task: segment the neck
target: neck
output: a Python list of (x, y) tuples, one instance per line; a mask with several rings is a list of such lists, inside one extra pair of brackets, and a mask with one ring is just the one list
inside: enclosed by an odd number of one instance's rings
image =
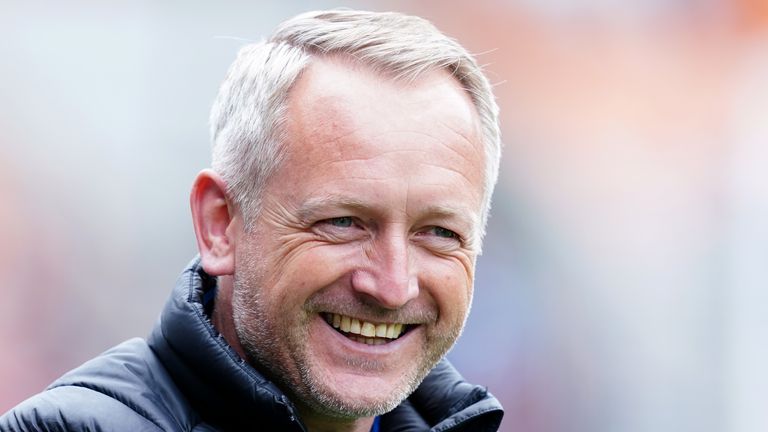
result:
[(237, 336), (234, 322), (232, 301), (233, 281), (231, 276), (218, 276), (218, 289), (211, 316), (211, 320), (214, 327), (224, 338), (241, 358), (246, 359), (245, 352)]
[(302, 420), (310, 432), (370, 432), (375, 417), (371, 417), (352, 419), (347, 419), (329, 418), (315, 413), (303, 406), (297, 406)]

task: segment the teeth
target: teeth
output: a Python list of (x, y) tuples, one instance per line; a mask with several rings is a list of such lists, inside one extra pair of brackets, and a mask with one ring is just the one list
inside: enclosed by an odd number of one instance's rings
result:
[(352, 319), (350, 328), (349, 332), (352, 333), (357, 334), (361, 334), (361, 325), (359, 320), (357, 319)]
[(395, 329), (396, 325), (394, 324), (390, 324), (386, 326), (386, 337), (391, 339), (395, 337)]
[(381, 345), (387, 343), (384, 339), (378, 338), (371, 338), (354, 335), (349, 337), (356, 342), (365, 344), (370, 345)]
[(378, 337), (385, 337), (387, 332), (387, 325), (385, 324), (380, 324), (378, 325), (377, 325), (375, 330), (377, 338)]
[(372, 337), (376, 336), (375, 326), (372, 324), (368, 322), (363, 322), (361, 330), (361, 334), (364, 336), (368, 337)]
[(338, 314), (325, 314), (326, 321), (335, 328), (340, 329), (342, 332), (351, 334), (350, 338), (357, 342), (372, 345), (377, 345), (387, 343), (385, 339), (395, 339), (402, 334), (405, 325), (401, 323), (379, 324), (375, 324), (347, 316)]

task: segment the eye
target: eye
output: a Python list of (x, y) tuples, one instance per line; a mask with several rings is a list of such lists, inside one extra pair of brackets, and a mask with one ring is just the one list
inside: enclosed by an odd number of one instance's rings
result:
[(448, 252), (458, 250), (456, 249), (465, 247), (465, 240), (460, 234), (452, 230), (439, 226), (427, 226), (415, 233), (416, 237), (424, 247), (440, 252)]
[(453, 231), (442, 227), (434, 226), (430, 230), (433, 234), (438, 237), (450, 239), (460, 239), (459, 235)]
[(319, 220), (313, 226), (314, 233), (318, 235), (320, 239), (333, 243), (343, 243), (360, 240), (364, 238), (368, 232), (365, 225), (357, 218), (353, 216), (343, 216), (341, 217), (335, 217)]
[(353, 224), (353, 218), (348, 216), (346, 217), (339, 217), (333, 218), (326, 220), (327, 223), (333, 226), (342, 228), (351, 227)]

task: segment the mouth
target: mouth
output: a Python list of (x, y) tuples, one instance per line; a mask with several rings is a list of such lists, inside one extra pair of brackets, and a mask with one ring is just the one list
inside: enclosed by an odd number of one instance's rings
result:
[(414, 325), (399, 323), (375, 323), (344, 315), (333, 313), (320, 313), (323, 318), (335, 331), (356, 342), (371, 345), (381, 345), (389, 343), (401, 337), (415, 327)]

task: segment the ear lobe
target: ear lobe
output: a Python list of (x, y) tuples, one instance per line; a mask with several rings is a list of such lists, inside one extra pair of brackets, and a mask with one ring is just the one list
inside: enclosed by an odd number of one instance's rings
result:
[(235, 253), (235, 239), (231, 237), (236, 234), (237, 230), (228, 230), (229, 226), (236, 221), (234, 211), (231, 207), (226, 193), (226, 182), (215, 172), (207, 168), (199, 173), (194, 182), (190, 197), (190, 203), (194, 228), (203, 269), (209, 274), (213, 276), (231, 275), (234, 271)]

